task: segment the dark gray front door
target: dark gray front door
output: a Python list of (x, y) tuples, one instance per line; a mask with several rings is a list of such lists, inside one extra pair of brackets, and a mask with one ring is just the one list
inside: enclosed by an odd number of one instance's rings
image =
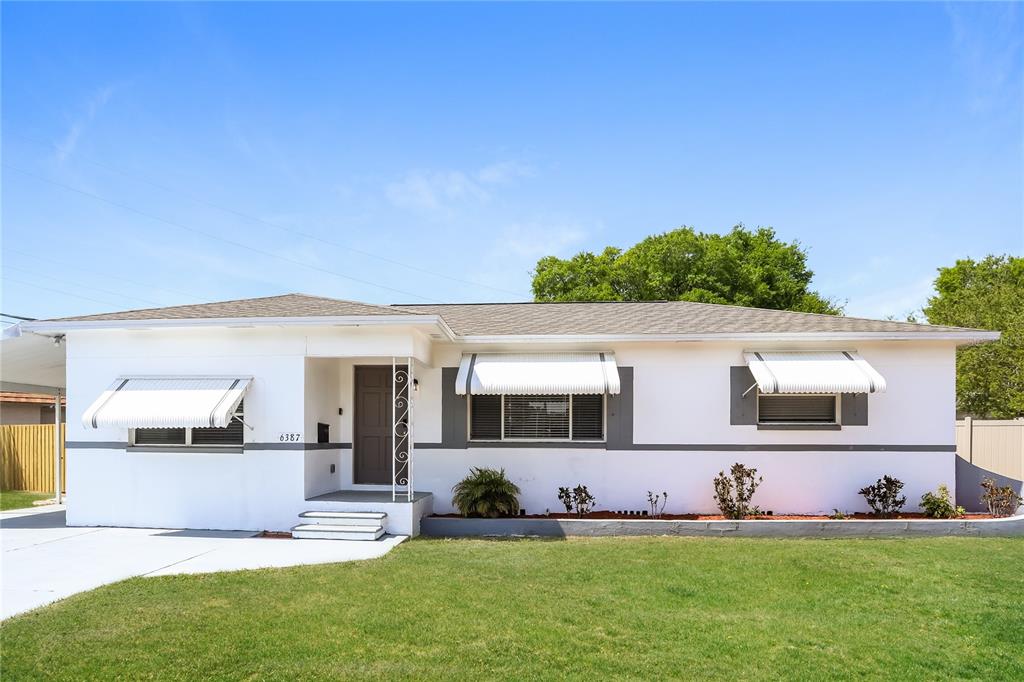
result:
[(355, 366), (354, 453), (354, 481), (358, 484), (391, 484), (392, 462), (392, 371), (390, 366)]

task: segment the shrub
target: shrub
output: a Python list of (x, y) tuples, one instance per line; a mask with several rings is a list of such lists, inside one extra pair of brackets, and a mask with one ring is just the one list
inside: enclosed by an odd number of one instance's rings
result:
[(986, 504), (990, 513), (995, 516), (1009, 516), (1014, 514), (1022, 501), (1022, 497), (1015, 492), (1011, 486), (998, 486), (993, 478), (984, 478), (981, 484), (984, 491), (980, 499)]
[(933, 518), (946, 519), (963, 517), (965, 511), (962, 507), (954, 506), (949, 490), (945, 484), (940, 484), (936, 493), (926, 492), (921, 499), (920, 505), (924, 510), (927, 516)]
[(596, 498), (591, 494), (585, 485), (581, 484), (572, 489), (565, 487), (560, 487), (558, 493), (558, 497), (565, 507), (567, 513), (571, 513), (575, 510), (577, 517), (581, 517), (590, 512), (593, 506), (596, 502)]
[(453, 487), (452, 503), (460, 512), (464, 516), (495, 518), (501, 516), (515, 516), (519, 508), (518, 496), (521, 490), (506, 477), (504, 470), (474, 467), (470, 469), (470, 474)]
[(729, 477), (722, 472), (714, 479), (715, 499), (718, 506), (724, 516), (730, 519), (741, 519), (747, 516), (759, 513), (758, 507), (752, 506), (750, 502), (757, 488), (763, 480), (763, 477), (757, 477), (757, 470), (753, 468), (748, 468), (740, 463), (734, 463), (731, 468)]
[(853, 517), (852, 513), (839, 510), (838, 508), (834, 508), (832, 513), (828, 515), (828, 518), (832, 520), (845, 520)]
[(660, 495), (655, 494), (651, 491), (648, 491), (647, 496), (650, 512), (650, 516), (654, 518), (660, 518), (667, 502), (668, 493), (663, 491)]
[(860, 495), (864, 496), (869, 506), (873, 512), (883, 518), (889, 518), (899, 511), (906, 504), (906, 497), (899, 494), (904, 486), (903, 482), (893, 477), (885, 475), (874, 484), (863, 488), (859, 491)]

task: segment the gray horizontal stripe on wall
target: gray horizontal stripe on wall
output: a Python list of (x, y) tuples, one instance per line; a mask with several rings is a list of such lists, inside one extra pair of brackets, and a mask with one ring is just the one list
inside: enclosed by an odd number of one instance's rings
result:
[(64, 444), (66, 449), (125, 449), (129, 447), (129, 443), (126, 441), (68, 441)]
[(245, 450), (252, 450), (261, 451), (268, 450), (291, 451), (308, 451), (338, 449), (351, 449), (352, 444), (343, 442), (335, 443), (304, 443), (300, 442), (292, 443), (268, 442), (244, 443)]
[(467, 446), (468, 449), (482, 448), (509, 448), (532, 449), (584, 449), (607, 450), (606, 443), (582, 442), (561, 442), (557, 441), (547, 442), (500, 441), (484, 442), (480, 442), (468, 441)]
[(823, 451), (830, 452), (846, 452), (850, 451), (865, 452), (956, 452), (956, 445), (933, 445), (867, 444), (633, 444), (628, 450), (671, 451), (784, 451), (807, 452)]

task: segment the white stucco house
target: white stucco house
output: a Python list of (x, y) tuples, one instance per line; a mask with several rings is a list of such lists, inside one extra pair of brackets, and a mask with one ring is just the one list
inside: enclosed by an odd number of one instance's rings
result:
[(414, 535), (423, 514), (451, 512), (451, 487), (475, 466), (501, 467), (522, 490), (521, 506), (529, 514), (558, 509), (557, 488), (585, 483), (604, 509), (644, 509), (647, 490), (669, 491), (668, 513), (714, 512), (712, 478), (739, 460), (765, 477), (755, 502), (778, 514), (867, 509), (857, 490), (887, 473), (902, 479), (911, 507), (926, 490), (955, 485), (955, 348), (996, 338), (998, 334), (976, 330), (683, 302), (457, 304), (382, 306), (294, 294), (283, 296), (25, 322), (17, 332), (63, 353), (67, 405), (68, 524), (209, 529), (290, 530), (305, 512), (385, 513), (388, 532)]

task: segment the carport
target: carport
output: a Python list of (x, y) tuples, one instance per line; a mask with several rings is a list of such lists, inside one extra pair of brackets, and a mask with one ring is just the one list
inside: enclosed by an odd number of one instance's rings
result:
[(0, 340), (0, 391), (33, 393), (53, 396), (55, 421), (54, 438), (55, 464), (54, 487), (57, 504), (62, 502), (61, 461), (61, 400), (66, 388), (66, 349), (63, 335), (47, 335), (31, 332), (25, 333), (19, 323), (4, 329)]

